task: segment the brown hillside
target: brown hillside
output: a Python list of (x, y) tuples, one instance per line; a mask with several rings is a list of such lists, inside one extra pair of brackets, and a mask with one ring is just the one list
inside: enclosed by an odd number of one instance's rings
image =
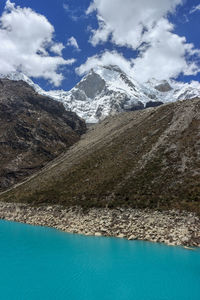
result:
[(176, 208), (192, 210), (200, 213), (200, 99), (186, 101), (169, 104), (145, 110), (120, 114), (105, 120), (101, 123), (91, 128), (89, 132), (81, 138), (79, 142), (72, 147), (63, 155), (56, 159), (41, 171), (21, 185), (1, 195), (0, 200), (23, 202), (38, 204), (43, 203), (60, 203), (68, 206), (77, 204), (85, 207), (96, 206), (101, 207), (128, 206), (142, 208), (156, 208), (161, 209)]

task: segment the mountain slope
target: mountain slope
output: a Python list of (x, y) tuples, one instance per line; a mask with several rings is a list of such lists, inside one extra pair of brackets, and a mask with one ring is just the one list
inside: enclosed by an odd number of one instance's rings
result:
[(160, 105), (164, 103), (174, 102), (180, 100), (191, 99), (196, 97), (200, 97), (200, 83), (196, 82), (186, 83), (177, 82), (172, 80), (166, 81), (158, 81), (153, 79), (144, 84), (139, 83), (133, 78), (124, 73), (118, 66), (98, 66), (93, 69), (73, 88), (69, 91), (58, 90), (54, 90), (46, 92), (36, 85), (27, 77), (23, 74), (15, 73), (9, 75), (9, 79), (23, 80), (33, 87), (39, 93), (50, 97), (63, 103), (66, 109), (75, 112), (89, 123), (95, 123), (110, 115), (113, 115), (119, 112), (137, 110)]
[(0, 190), (4, 189), (8, 187), (43, 167), (48, 162), (60, 154), (70, 146), (79, 140), (81, 134), (85, 132), (86, 128), (84, 121), (74, 114), (76, 113), (67, 112), (62, 104), (44, 96), (37, 94), (29, 85), (22, 81), (13, 81), (6, 79), (1, 79), (0, 82)]
[(81, 140), (61, 156), (56, 159), (46, 167), (24, 183), (1, 195), (0, 200), (23, 202), (38, 204), (43, 203), (58, 203), (69, 206), (74, 205), (80, 205), (84, 207), (95, 206), (103, 207), (126, 206), (145, 208), (159, 208), (163, 209), (174, 208), (192, 210), (200, 213), (200, 145), (199, 141), (200, 133), (200, 99), (166, 104), (159, 107), (116, 115), (91, 128), (89, 132), (84, 135)]

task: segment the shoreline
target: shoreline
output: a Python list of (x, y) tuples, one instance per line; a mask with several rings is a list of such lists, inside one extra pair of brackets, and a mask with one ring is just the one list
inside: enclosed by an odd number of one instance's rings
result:
[(103, 236), (123, 238), (130, 240), (146, 240), (146, 241), (163, 243), (174, 246), (195, 247), (200, 247), (200, 219), (195, 213), (183, 211), (181, 212), (175, 210), (165, 211), (161, 211), (145, 209), (119, 208), (110, 209), (102, 208), (91, 208), (86, 211), (79, 207), (63, 207), (56, 205), (51, 205), (34, 207), (26, 204), (9, 203), (5, 202), (0, 202), (0, 219), (41, 226), (52, 227), (70, 233), (74, 233), (92, 236)]

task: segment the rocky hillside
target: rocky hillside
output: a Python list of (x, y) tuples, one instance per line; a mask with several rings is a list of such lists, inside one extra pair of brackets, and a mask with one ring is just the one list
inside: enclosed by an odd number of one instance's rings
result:
[(67, 206), (78, 205), (85, 207), (106, 207), (127, 206), (137, 208), (147, 208), (167, 209), (171, 208), (191, 210), (200, 213), (200, 99), (196, 98), (192, 100), (167, 104), (154, 108), (138, 111), (123, 113), (104, 120), (99, 124), (94, 126), (83, 136), (79, 142), (72, 147), (63, 155), (57, 158), (42, 170), (22, 184), (0, 195), (0, 200), (23, 202), (35, 204), (48, 203), (59, 203)]
[(9, 74), (8, 77), (13, 80), (24, 80), (39, 93), (53, 98), (54, 99), (63, 103), (66, 109), (75, 112), (89, 123), (95, 123), (103, 119), (108, 116), (125, 111), (131, 111), (158, 106), (164, 103), (174, 102), (180, 100), (191, 99), (195, 97), (200, 97), (200, 83), (196, 82), (187, 83), (183, 83), (172, 80), (167, 81), (165, 80), (160, 81), (153, 79), (144, 84), (139, 83), (135, 79), (124, 72), (117, 66), (108, 65), (110, 66), (97, 66), (93, 69), (73, 88), (69, 91), (59, 90), (45, 91), (35, 84), (26, 76), (24, 74), (18, 73)]
[(84, 121), (78, 117), (75, 113), (67, 112), (62, 104), (44, 96), (39, 95), (26, 83), (22, 81), (13, 81), (6, 79), (1, 79), (0, 82), (0, 190), (4, 189), (8, 187), (43, 167), (47, 162), (53, 159), (79, 140), (81, 134), (85, 132), (86, 128)]

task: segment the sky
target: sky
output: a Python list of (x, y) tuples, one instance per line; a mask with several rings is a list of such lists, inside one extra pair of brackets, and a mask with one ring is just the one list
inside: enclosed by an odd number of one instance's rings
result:
[(24, 73), (46, 90), (55, 89), (70, 90), (92, 68), (98, 65), (117, 65), (125, 72), (140, 82), (144, 82), (151, 78), (160, 79), (167, 79), (171, 78), (187, 82), (194, 80), (200, 81), (200, 0), (39, 0), (0, 0), (0, 73), (7, 74), (15, 71)]

